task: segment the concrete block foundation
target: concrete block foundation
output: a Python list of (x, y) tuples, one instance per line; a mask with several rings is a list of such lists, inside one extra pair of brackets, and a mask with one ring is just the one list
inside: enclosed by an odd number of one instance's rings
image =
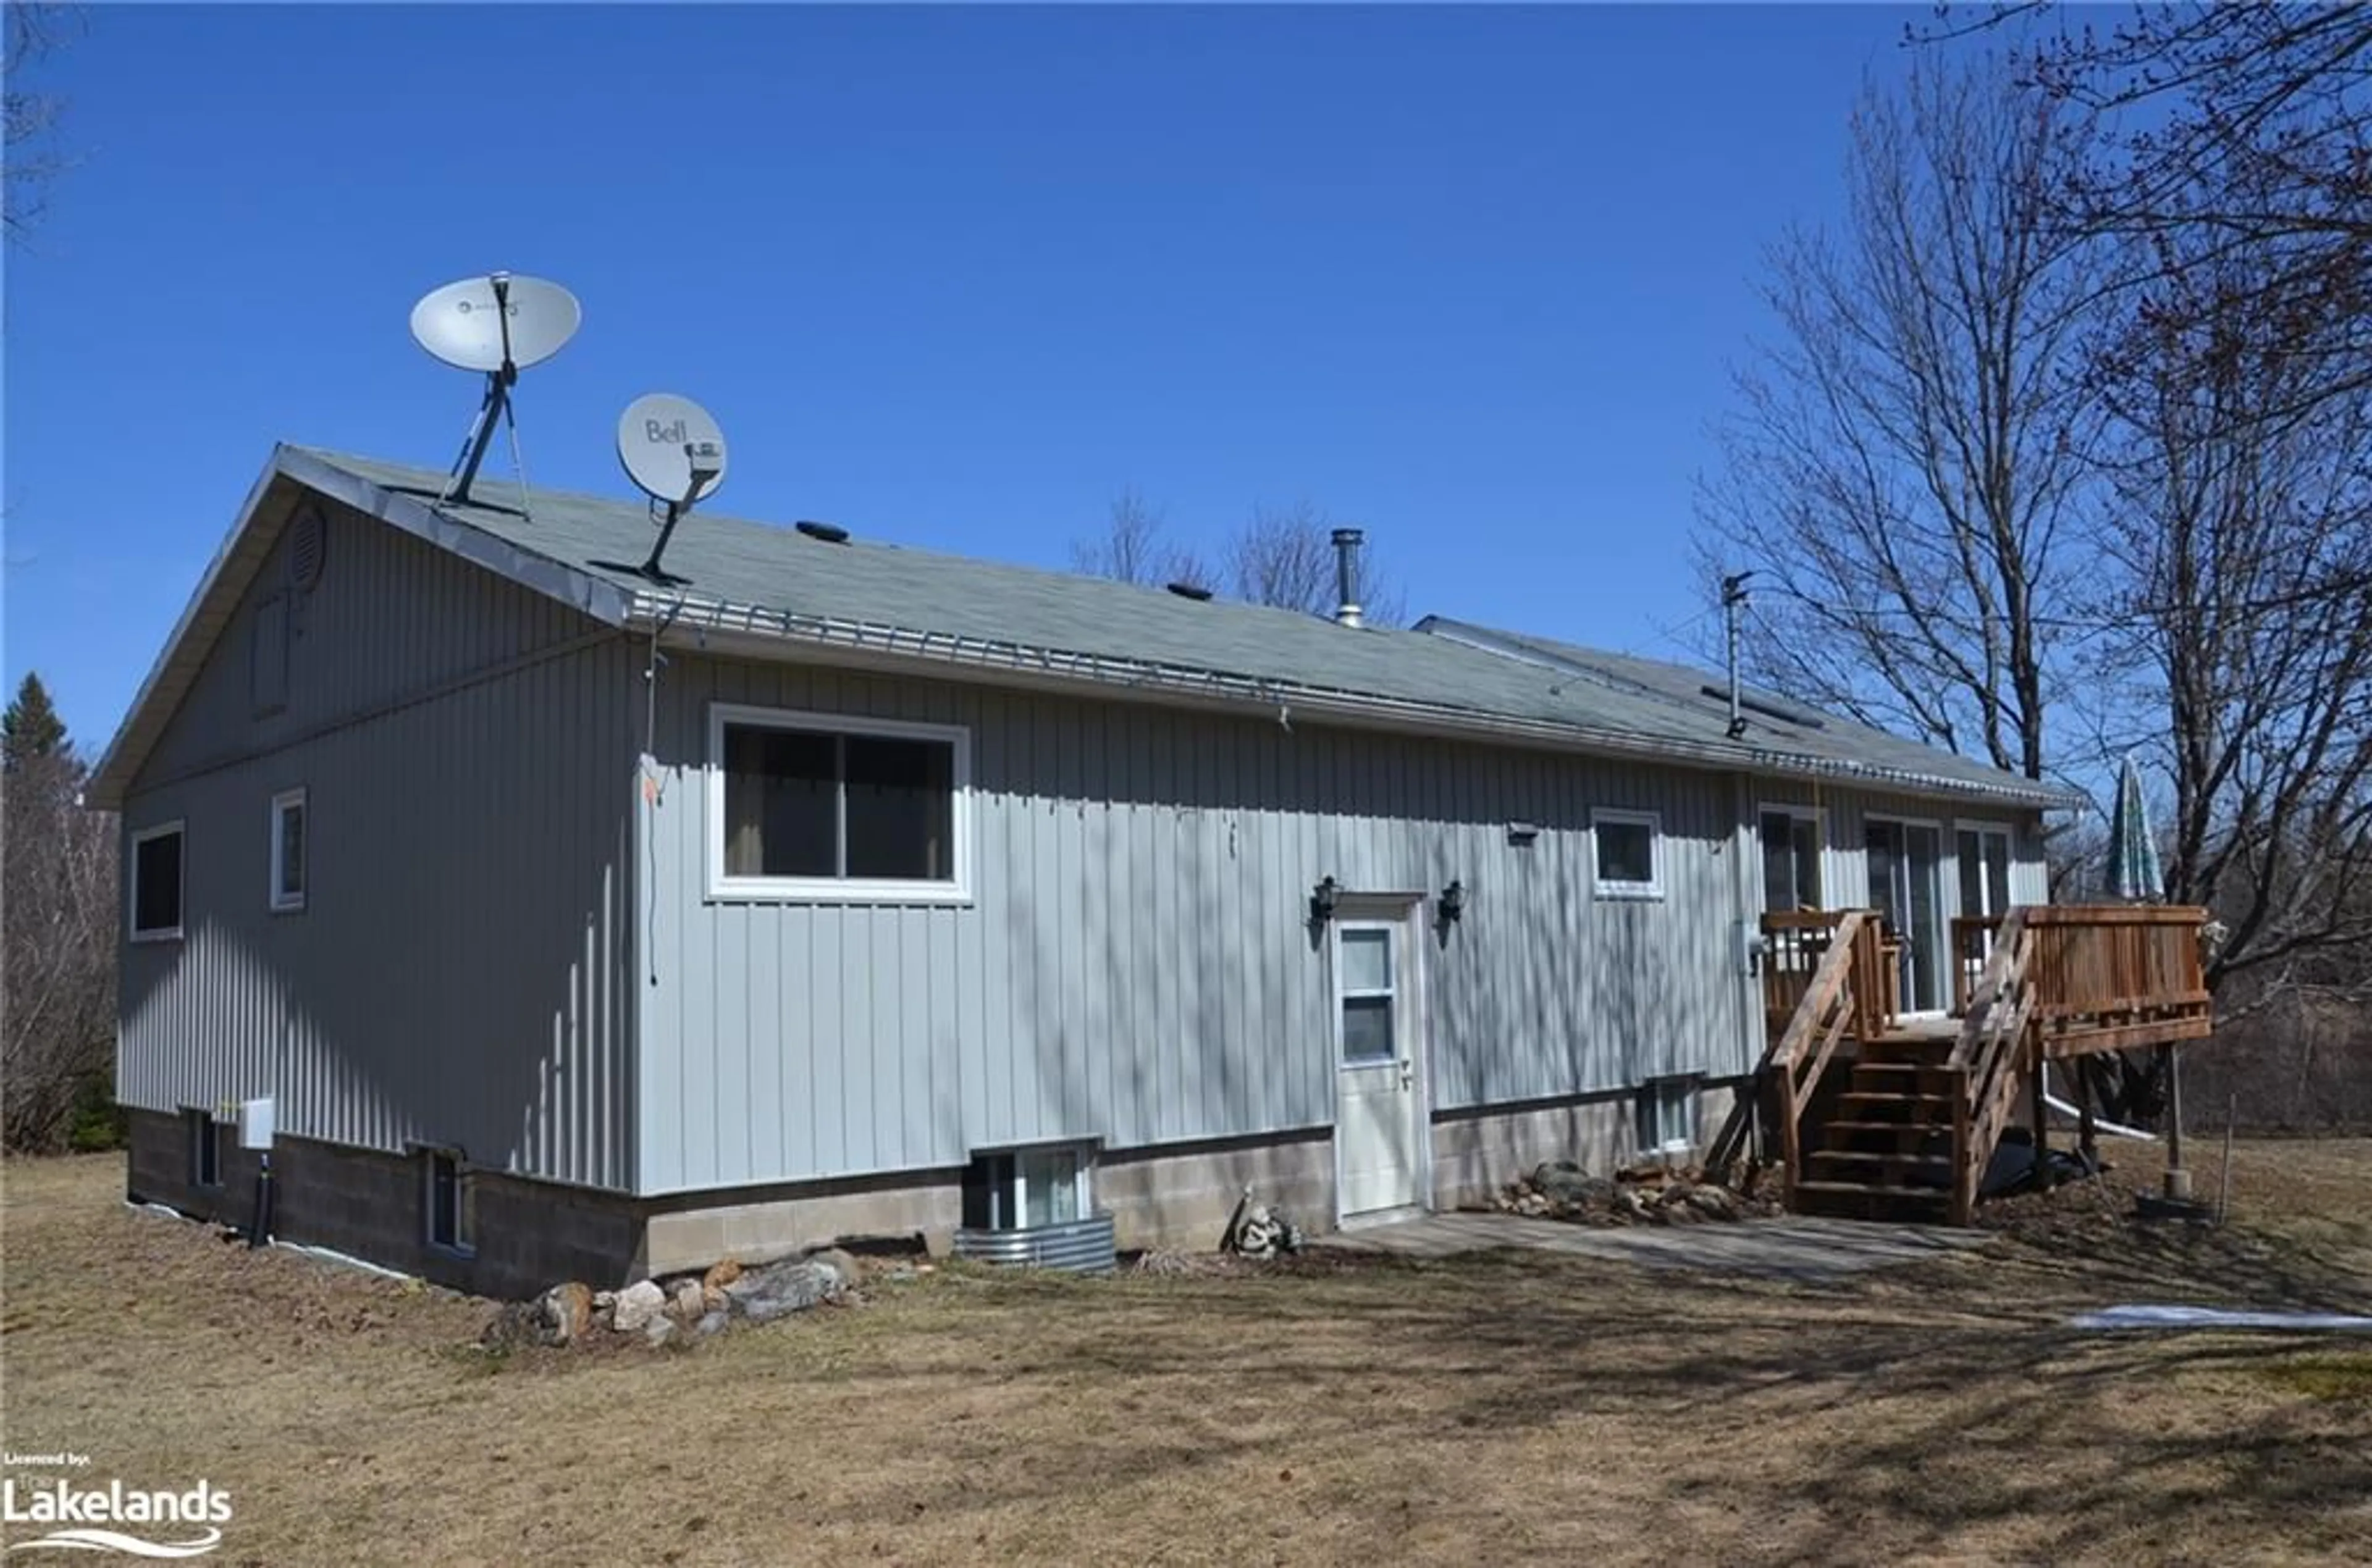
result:
[[(273, 1147), (275, 1237), (323, 1247), (473, 1294), (515, 1299), (571, 1278), (609, 1289), (648, 1275), (696, 1271), (728, 1254), (752, 1263), (855, 1237), (902, 1237), (943, 1254), (962, 1217), (962, 1171), (955, 1168), (644, 1198), (481, 1170), (469, 1172), (474, 1248), (464, 1254), (427, 1242), (427, 1157), (283, 1136)], [(1215, 1248), (1246, 1189), (1314, 1233), (1333, 1229), (1336, 1203), (1332, 1129), (1321, 1127), (1247, 1138), (1099, 1153), (1090, 1180), (1098, 1208), (1111, 1213), (1122, 1249)], [(1599, 1172), (1635, 1156), (1635, 1095), (1619, 1092), (1436, 1114), (1431, 1129), (1434, 1208), (1484, 1205), (1506, 1183), (1546, 1160), (1570, 1159)], [(218, 1186), (194, 1183), (189, 1122), (167, 1112), (132, 1111), (126, 1194), (202, 1218), (244, 1226), (251, 1220), (260, 1160), (223, 1128)], [(1720, 1124), (1732, 1089), (1716, 1083), (1700, 1095), (1700, 1142)]]

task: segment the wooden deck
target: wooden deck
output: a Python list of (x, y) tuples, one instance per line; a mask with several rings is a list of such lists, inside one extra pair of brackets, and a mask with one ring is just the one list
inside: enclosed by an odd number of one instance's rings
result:
[[(1775, 1123), (1790, 1205), (1870, 1216), (1970, 1218), (1979, 1179), (2023, 1089), (2032, 1091), (2041, 1063), (2099, 1052), (2165, 1045), (2207, 1037), (2213, 1026), (2198, 938), (2206, 916), (2199, 908), (2154, 906), (2020, 906), (2001, 917), (1951, 922), (1952, 1009), (1945, 1015), (1903, 1015), (1897, 996), (1901, 950), (1873, 911), (1800, 912), (1765, 916), (1762, 976), (1769, 1041), (1757, 1088), (1712, 1146), (1716, 1161), (1742, 1149), (1746, 1124), (1757, 1112)], [(1807, 1124), (1821, 1104), (1829, 1107), (1817, 1128)]]

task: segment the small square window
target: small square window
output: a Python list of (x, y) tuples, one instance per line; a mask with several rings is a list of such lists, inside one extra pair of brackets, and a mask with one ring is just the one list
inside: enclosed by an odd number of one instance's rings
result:
[(178, 821), (137, 831), (132, 837), (130, 904), (131, 937), (134, 941), (175, 939), (182, 935), (183, 854), (183, 824)]
[(189, 1155), (190, 1180), (192, 1187), (217, 1188), (222, 1185), (221, 1164), (222, 1125), (207, 1110), (191, 1109), (184, 1112)]
[(273, 796), (270, 807), (270, 908), (277, 912), (301, 911), (307, 903), (307, 794), (299, 787)]
[(1655, 813), (1601, 809), (1591, 813), (1596, 894), (1601, 898), (1661, 898), (1663, 893), (1660, 873), (1659, 819)]
[(428, 1243), (438, 1249), (466, 1255), (474, 1250), (473, 1181), (459, 1153), (450, 1150), (426, 1151), (425, 1199)]

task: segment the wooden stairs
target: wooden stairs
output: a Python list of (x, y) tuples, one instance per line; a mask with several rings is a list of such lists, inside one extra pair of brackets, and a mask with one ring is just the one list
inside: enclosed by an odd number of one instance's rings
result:
[(1795, 1183), (1795, 1207), (1801, 1212), (1868, 1219), (1945, 1221), (1950, 1218), (1955, 1167), (1953, 1131), (1959, 1082), (1949, 1062), (1957, 1041), (1950, 1038), (1901, 1034), (1863, 1042), (1831, 1116), (1820, 1128), (1820, 1143), (1807, 1156), (1805, 1175)]
[[(1773, 1131), (1789, 1208), (1847, 1217), (1971, 1224), (1981, 1181), (2023, 1089), (2035, 1088), (2044, 1061), (2205, 1037), (2212, 1026), (2196, 940), (2205, 911), (2159, 906), (2018, 906), (1999, 919), (1954, 923), (1954, 1018), (1906, 1021), (1895, 1012), (1894, 956), (1876, 912), (1854, 910), (1766, 916), (1765, 999), (1770, 1041), (1755, 1082), (1707, 1151), (1707, 1164), (1724, 1167), (1745, 1151), (1753, 1121)], [(2042, 1106), (2033, 1103), (2041, 1139)]]

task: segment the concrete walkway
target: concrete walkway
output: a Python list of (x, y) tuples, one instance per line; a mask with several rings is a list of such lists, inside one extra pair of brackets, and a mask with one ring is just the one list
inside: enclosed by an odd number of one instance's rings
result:
[(1984, 1244), (1983, 1231), (1804, 1216), (1657, 1226), (1599, 1227), (1497, 1213), (1459, 1213), (1431, 1214), (1316, 1238), (1312, 1244), (1426, 1260), (1491, 1249), (1525, 1249), (1656, 1267), (1707, 1270), (1783, 1279), (1826, 1280), (1858, 1272), (1919, 1261)]

